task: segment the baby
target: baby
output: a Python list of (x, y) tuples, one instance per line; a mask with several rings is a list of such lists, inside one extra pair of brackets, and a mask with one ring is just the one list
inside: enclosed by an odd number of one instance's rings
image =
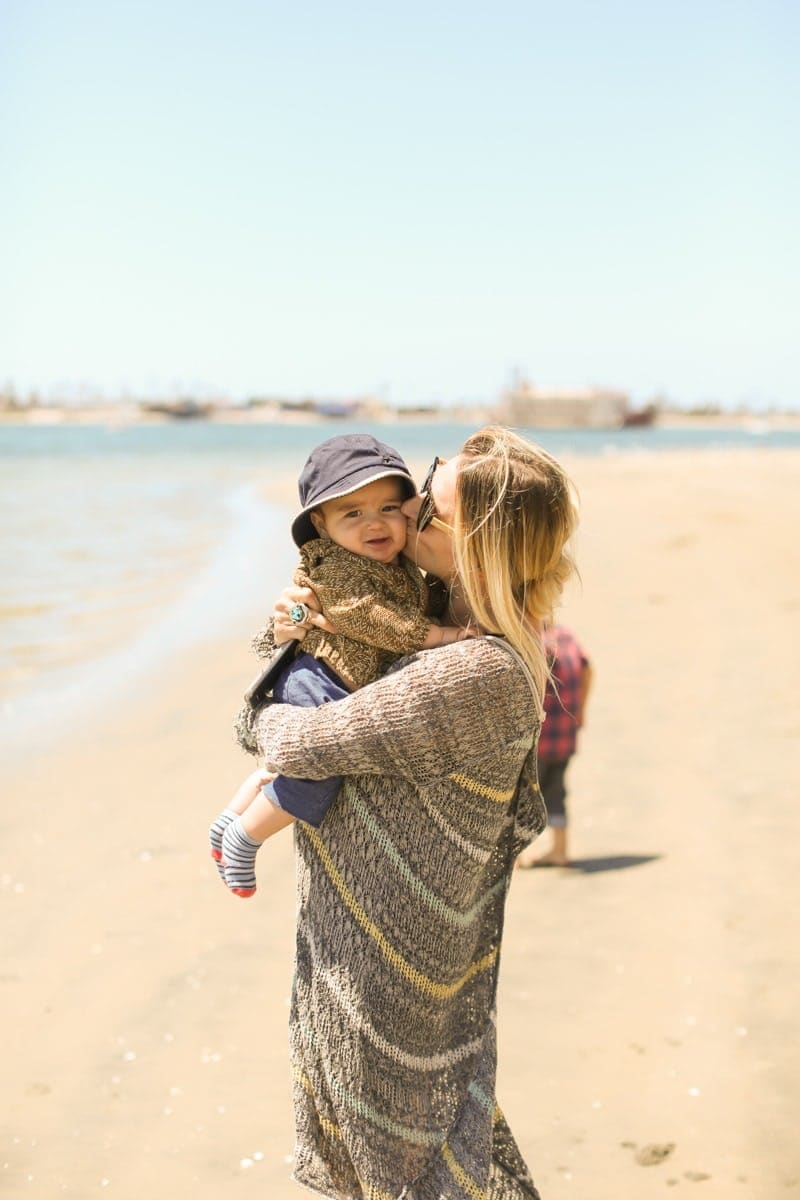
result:
[[(429, 589), (419, 569), (403, 555), (408, 527), (400, 505), (417, 491), (399, 453), (366, 434), (337, 436), (316, 447), (307, 461), (298, 482), (302, 510), (292, 525), (292, 535), (302, 554), (294, 583), (313, 589), (335, 633), (311, 627), (297, 655), (275, 685), (274, 700), (308, 706), (336, 700), (379, 678), (396, 659), (416, 651), (444, 645), (471, 635), (471, 629), (435, 624), (427, 616)], [(264, 840), (297, 818), (318, 827), (339, 792), (340, 778), (318, 781), (286, 778), (256, 771), (249, 775), (210, 829), (211, 851), (225, 884), (238, 896), (249, 897), (256, 891), (255, 856)], [(245, 723), (244, 745), (255, 751), (251, 719)], [(294, 605), (291, 618), (305, 625), (305, 605)]]

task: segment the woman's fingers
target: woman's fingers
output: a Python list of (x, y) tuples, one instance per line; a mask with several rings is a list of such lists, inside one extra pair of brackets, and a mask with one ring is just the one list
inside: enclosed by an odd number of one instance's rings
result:
[(288, 617), (291, 609), (296, 605), (304, 605), (310, 610), (319, 612), (321, 607), (315, 593), (310, 588), (291, 585), (283, 590), (275, 604), (274, 613), (276, 620), (281, 616)]
[(312, 625), (317, 628), (332, 633), (337, 633), (336, 627), (326, 618), (322, 612), (311, 612), (309, 616), (309, 620)]
[(303, 641), (309, 630), (307, 626), (294, 623), (286, 614), (278, 612), (276, 607), (274, 614), (274, 620), (273, 633), (276, 645), (280, 646), (291, 640)]
[(274, 606), (274, 632), (276, 644), (281, 644), (291, 639), (302, 641), (311, 628), (318, 628), (332, 633), (336, 632), (335, 628), (321, 612), (319, 601), (314, 591), (310, 588), (291, 585), (283, 591)]
[(319, 607), (315, 594), (308, 588), (302, 588), (292, 585), (283, 590), (275, 604), (273, 612), (275, 642), (280, 645), (291, 639), (303, 641), (310, 627), (310, 621), (296, 619), (298, 606), (303, 606), (308, 615)]

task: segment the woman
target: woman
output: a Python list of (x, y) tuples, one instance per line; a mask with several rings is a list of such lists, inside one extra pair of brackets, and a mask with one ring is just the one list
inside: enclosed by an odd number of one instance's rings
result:
[(547, 669), (540, 639), (541, 621), (550, 616), (572, 567), (565, 548), (576, 521), (568, 479), (552, 457), (503, 428), (489, 428), (470, 437), (454, 461), (434, 463), (420, 495), (402, 506), (409, 522), (408, 554), (449, 587), (449, 623), (473, 622), (487, 635), (408, 658), (384, 678), (336, 703), (313, 709), (268, 705), (256, 721), (258, 739), (269, 769), (304, 778), (346, 777), (340, 797), (319, 830), (297, 824), (298, 910), (296, 965), (290, 1023), (297, 1137), (295, 1179), (326, 1196), (339, 1198), (436, 1200), (442, 1197), (535, 1198), (539, 1196), (495, 1100), (496, 1051), (495, 1004), (505, 899), (516, 855), (544, 827), (545, 815), (536, 780), (535, 755)]

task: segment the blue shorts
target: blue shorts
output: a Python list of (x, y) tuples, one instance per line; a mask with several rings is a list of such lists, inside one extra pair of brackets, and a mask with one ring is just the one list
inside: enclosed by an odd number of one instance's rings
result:
[[(342, 699), (350, 694), (337, 675), (323, 662), (304, 652), (298, 654), (278, 680), (273, 691), (274, 700), (303, 707), (316, 707), (322, 704)], [(325, 780), (295, 779), (280, 775), (262, 788), (263, 793), (280, 808), (312, 826), (319, 826), (338, 793), (342, 781), (340, 776)]]

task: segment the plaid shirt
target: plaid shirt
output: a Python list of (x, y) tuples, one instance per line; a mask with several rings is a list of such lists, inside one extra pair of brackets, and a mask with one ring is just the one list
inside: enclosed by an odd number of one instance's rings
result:
[(589, 660), (573, 634), (567, 627), (557, 625), (546, 628), (543, 640), (557, 688), (548, 680), (544, 699), (545, 719), (539, 740), (538, 757), (541, 762), (564, 762), (576, 752), (577, 716), (583, 702), (583, 668), (588, 665)]

